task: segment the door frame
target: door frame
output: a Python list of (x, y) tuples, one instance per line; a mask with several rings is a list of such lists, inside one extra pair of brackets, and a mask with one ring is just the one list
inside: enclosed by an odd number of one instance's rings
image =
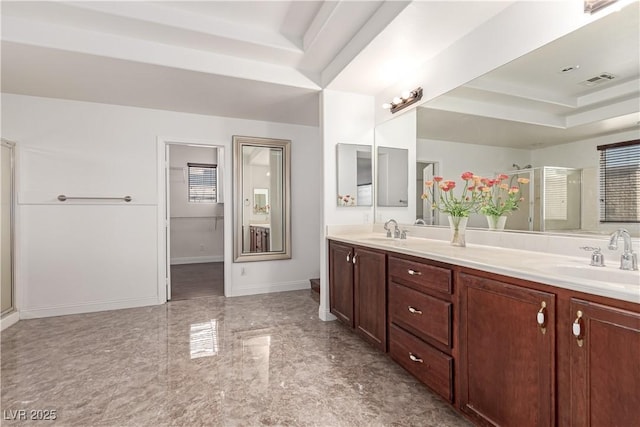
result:
[[(168, 153), (170, 145), (183, 145), (212, 148), (218, 149), (218, 176), (222, 182), (222, 197), (224, 205), (223, 212), (224, 218), (231, 218), (231, 203), (224, 203), (224, 198), (231, 193), (230, 158), (226, 158), (231, 155), (229, 147), (216, 141), (173, 137), (159, 137), (157, 139), (157, 152), (158, 218), (157, 222), (158, 228), (158, 278), (157, 287), (158, 303), (163, 304), (171, 299), (170, 280), (171, 265), (170, 260), (170, 205), (168, 179), (169, 163)], [(224, 296), (230, 295), (230, 260), (228, 256), (231, 248), (230, 244), (231, 222), (223, 220), (223, 230), (224, 240), (223, 244), (224, 272)]]
[(1, 145), (10, 149), (11, 162), (10, 177), (10, 204), (9, 208), (10, 233), (10, 241), (9, 241), (11, 256), (11, 306), (4, 314), (0, 314), (0, 330), (3, 330), (18, 322), (19, 318), (20, 296), (20, 290), (17, 284), (19, 262), (18, 253), (18, 241), (17, 237), (18, 223), (17, 186), (18, 179), (17, 172), (17, 144), (13, 141), (9, 140), (5, 138), (1, 138)]

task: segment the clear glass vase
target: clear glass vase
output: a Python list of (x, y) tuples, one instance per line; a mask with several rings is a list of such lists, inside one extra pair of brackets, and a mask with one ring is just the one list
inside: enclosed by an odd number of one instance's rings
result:
[(499, 216), (486, 215), (489, 230), (500, 231), (504, 230), (507, 218), (505, 215)]
[(448, 218), (452, 236), (451, 241), (451, 246), (465, 247), (466, 245), (465, 235), (468, 217), (463, 217), (449, 216)]

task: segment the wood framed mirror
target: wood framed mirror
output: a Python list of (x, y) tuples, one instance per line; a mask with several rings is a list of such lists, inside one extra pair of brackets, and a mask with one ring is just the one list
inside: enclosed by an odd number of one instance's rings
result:
[(233, 136), (234, 154), (234, 262), (264, 261), (291, 258), (290, 189), (290, 140), (285, 140), (254, 137)]

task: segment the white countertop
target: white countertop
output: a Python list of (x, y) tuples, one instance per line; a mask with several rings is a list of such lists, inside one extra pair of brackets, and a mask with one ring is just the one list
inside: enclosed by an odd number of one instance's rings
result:
[(590, 255), (586, 253), (580, 257), (568, 256), (538, 251), (515, 249), (469, 243), (467, 238), (467, 247), (455, 247), (450, 245), (448, 241), (438, 239), (415, 237), (409, 237), (405, 240), (385, 238), (385, 233), (352, 229), (348, 232), (337, 227), (327, 233), (327, 237), (333, 240), (409, 255), (513, 277), (586, 293), (608, 297), (640, 304), (640, 271), (620, 271), (618, 260), (610, 257), (605, 267), (594, 267), (589, 265)]

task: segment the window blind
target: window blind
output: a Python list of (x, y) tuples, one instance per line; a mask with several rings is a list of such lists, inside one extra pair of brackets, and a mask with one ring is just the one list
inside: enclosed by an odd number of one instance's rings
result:
[(217, 200), (217, 165), (210, 164), (188, 163), (188, 186), (189, 202), (204, 203), (215, 203)]
[(600, 222), (640, 222), (640, 140), (634, 140), (600, 146), (596, 147), (600, 152)]

